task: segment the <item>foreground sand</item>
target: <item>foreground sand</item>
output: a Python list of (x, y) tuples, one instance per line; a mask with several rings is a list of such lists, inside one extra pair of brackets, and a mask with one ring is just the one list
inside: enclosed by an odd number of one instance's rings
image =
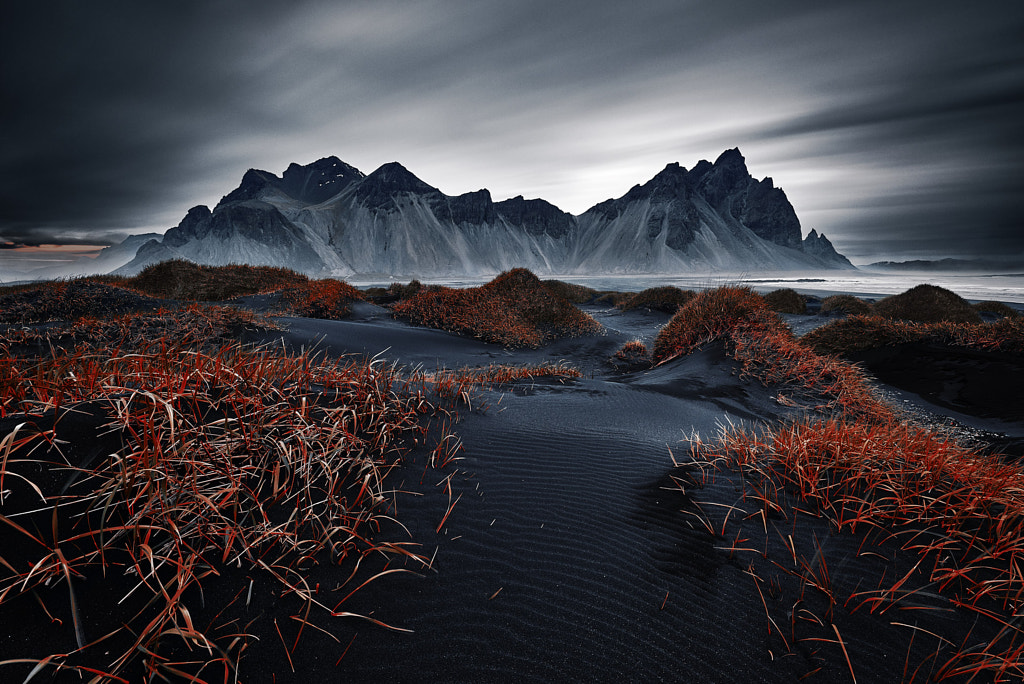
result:
[[(649, 344), (668, 315), (587, 306), (606, 328), (606, 335), (560, 341), (539, 350), (512, 351), (435, 331), (404, 326), (370, 305), (358, 305), (351, 323), (292, 319), (283, 338), (293, 345), (316, 343), (325, 352), (378, 354), (402, 364), (434, 367), (566, 360), (584, 371), (584, 380), (522, 383), (512, 391), (479, 393), (484, 410), (462, 411), (457, 429), (466, 451), (451, 474), (410, 472), (400, 486), (423, 496), (399, 496), (399, 517), (434, 562), (434, 572), (394, 577), (355, 596), (356, 606), (412, 634), (358, 626), (338, 671), (356, 680), (417, 681), (794, 681), (810, 672), (809, 681), (848, 681), (851, 665), (859, 682), (891, 682), (910, 675), (935, 647), (935, 640), (903, 623), (958, 638), (971, 629), (972, 617), (929, 598), (911, 600), (900, 614), (871, 615), (868, 607), (834, 606), (798, 577), (826, 569), (840, 603), (861, 587), (861, 577), (908, 572), (912, 558), (859, 535), (837, 534), (824, 520), (797, 514), (798, 521), (772, 521), (758, 543), (713, 536), (696, 521), (704, 513), (717, 529), (739, 498), (737, 476), (723, 472), (709, 478), (694, 470), (683, 494), (673, 460), (686, 461), (692, 435), (711, 439), (724, 424), (774, 422), (795, 414), (775, 402), (770, 387), (737, 379), (735, 366), (716, 346), (653, 370), (624, 374), (607, 362), (624, 341), (640, 338)], [(325, 650), (310, 643), (295, 660), (295, 668), (311, 676), (333, 666), (342, 644)], [(912, 394), (891, 390), (897, 400), (938, 417), (944, 409)], [(439, 534), (434, 528), (450, 501), (437, 484), (449, 474), (453, 496), (461, 497)], [(793, 624), (782, 631), (803, 641), (786, 644), (770, 627), (767, 615), (791, 615)], [(755, 537), (760, 521), (746, 521), (742, 538)], [(1019, 424), (977, 419), (989, 427), (1024, 427)], [(725, 550), (761, 545), (769, 554)], [(825, 617), (826, 610), (842, 636), (842, 647)], [(800, 562), (788, 562), (787, 536)], [(927, 661), (917, 678), (926, 681)]]
[[(992, 627), (940, 597), (913, 573), (915, 558), (873, 530), (837, 533), (827, 521), (801, 512), (763, 519), (742, 501), (739, 475), (685, 464), (694, 436), (710, 440), (723, 425), (773, 423), (798, 414), (775, 401), (772, 388), (737, 377), (736, 366), (717, 345), (653, 369), (629, 372), (609, 362), (623, 342), (640, 338), (649, 345), (669, 315), (592, 306), (585, 308), (605, 326), (604, 334), (559, 341), (537, 350), (512, 350), (394, 321), (384, 309), (358, 302), (349, 321), (284, 318), (285, 332), (260, 332), (252, 341), (318, 350), (327, 355), (362, 354), (409, 368), (436, 369), (504, 363), (568, 362), (583, 371), (583, 379), (522, 381), (500, 389), (481, 389), (459, 410), (455, 430), (464, 445), (458, 461), (444, 470), (427, 469), (423, 449), (392, 475), (397, 494), (395, 515), (432, 568), (382, 577), (356, 593), (346, 607), (404, 631), (390, 630), (359, 619), (319, 620), (335, 637), (307, 628), (299, 638), (287, 606), (272, 595), (254, 597), (249, 616), (277, 616), (292, 651), (289, 659), (281, 642), (267, 640), (244, 653), (240, 681), (780, 681), (927, 681), (943, 638), (958, 643), (993, 639)], [(2, 657), (23, 657), (66, 629), (6, 621)], [(879, 577), (908, 576), (906, 595), (893, 609), (875, 612), (854, 595), (877, 586)], [(1024, 435), (1024, 420), (1009, 413), (977, 417), (957, 410), (960, 426), (1003, 432), (1010, 447)], [(926, 396), (889, 387), (890, 397), (939, 424), (951, 410)], [(320, 566), (309, 573), (320, 582), (333, 582), (334, 568)], [(84, 596), (85, 609), (103, 609), (101, 596)]]

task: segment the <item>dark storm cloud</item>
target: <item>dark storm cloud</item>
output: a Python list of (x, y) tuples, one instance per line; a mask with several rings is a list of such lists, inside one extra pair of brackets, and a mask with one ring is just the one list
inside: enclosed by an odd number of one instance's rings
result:
[(426, 0), (419, 2), (196, 2), (148, 3), (104, 1), (29, 3), (5, 9), (0, 48), (5, 106), (0, 115), (0, 242), (109, 241), (113, 233), (163, 229), (175, 224), (192, 204), (213, 203), (236, 186), (248, 166), (280, 172), (289, 164), (335, 154), (366, 172), (394, 158), (449, 194), (489, 187), (497, 199), (517, 194), (542, 196), (575, 213), (647, 179), (672, 160), (688, 166), (738, 144), (755, 175), (772, 175), (792, 199), (806, 229), (817, 228), (853, 257), (952, 255), (998, 251), (1024, 255), (1024, 234), (1018, 222), (1021, 190), (1024, 4), (1000, 2), (743, 2), (509, 2)]

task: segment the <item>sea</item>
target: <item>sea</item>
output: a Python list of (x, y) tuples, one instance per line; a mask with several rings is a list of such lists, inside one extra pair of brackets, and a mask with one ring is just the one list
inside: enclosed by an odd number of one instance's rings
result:
[[(678, 275), (602, 275), (598, 276), (558, 275), (543, 277), (584, 285), (597, 290), (636, 292), (652, 287), (672, 285), (685, 289), (699, 290), (728, 285), (746, 285), (759, 292), (764, 293), (783, 288), (790, 288), (801, 294), (824, 297), (845, 292), (871, 301), (903, 292), (919, 284), (932, 284), (952, 291), (972, 303), (983, 301), (1002, 301), (1024, 311), (1024, 273), (1008, 273), (994, 274), (966, 273), (876, 272), (859, 270), (794, 273), (709, 273)], [(482, 277), (476, 279), (422, 280), (426, 283), (457, 287), (476, 286), (488, 281), (492, 277)], [(368, 281), (348, 280), (351, 284), (361, 287), (388, 286), (390, 281)]]

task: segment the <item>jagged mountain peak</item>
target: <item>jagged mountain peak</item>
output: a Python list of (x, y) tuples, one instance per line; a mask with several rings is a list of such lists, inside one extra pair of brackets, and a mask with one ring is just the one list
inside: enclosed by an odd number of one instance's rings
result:
[(366, 177), (367, 183), (372, 183), (393, 188), (400, 191), (411, 191), (434, 190), (436, 189), (424, 182), (399, 162), (393, 161), (382, 165)]
[(238, 188), (222, 198), (217, 207), (232, 203), (260, 199), (268, 189), (281, 191), (294, 199), (313, 204), (322, 202), (337, 194), (353, 183), (364, 178), (364, 173), (333, 156), (328, 156), (306, 165), (291, 163), (281, 177), (267, 171), (256, 169), (246, 171)]
[(440, 191), (421, 180), (405, 167), (397, 162), (390, 162), (381, 166), (363, 179), (359, 184), (356, 191), (357, 196), (366, 206), (376, 209), (394, 206), (395, 198), (397, 194), (441, 195)]

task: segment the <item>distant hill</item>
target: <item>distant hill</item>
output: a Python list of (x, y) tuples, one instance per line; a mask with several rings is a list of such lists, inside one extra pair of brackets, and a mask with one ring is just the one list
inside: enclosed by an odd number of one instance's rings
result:
[(487, 189), (448, 197), (394, 161), (367, 175), (332, 156), (305, 166), (291, 164), (281, 177), (266, 171), (248, 170), (239, 185), (213, 208), (194, 206), (177, 227), (139, 247), (133, 259), (115, 271), (130, 276), (151, 263), (177, 258), (213, 265), (233, 263), (284, 266), (310, 275), (420, 277), (481, 276), (523, 265), (539, 274), (653, 274), (716, 270), (724, 271), (854, 269), (826, 238), (813, 230), (804, 238), (796, 213), (782, 190), (769, 179), (752, 179), (737, 148), (724, 152), (715, 162), (701, 161), (691, 171), (672, 163), (648, 182), (574, 217), (542, 199), (513, 198), (495, 203)]
[(961, 259), (945, 258), (937, 260), (912, 260), (899, 262), (889, 261), (876, 262), (861, 267), (868, 270), (918, 272), (966, 272), (989, 273), (1024, 273), (1024, 263), (1005, 260), (985, 259)]

